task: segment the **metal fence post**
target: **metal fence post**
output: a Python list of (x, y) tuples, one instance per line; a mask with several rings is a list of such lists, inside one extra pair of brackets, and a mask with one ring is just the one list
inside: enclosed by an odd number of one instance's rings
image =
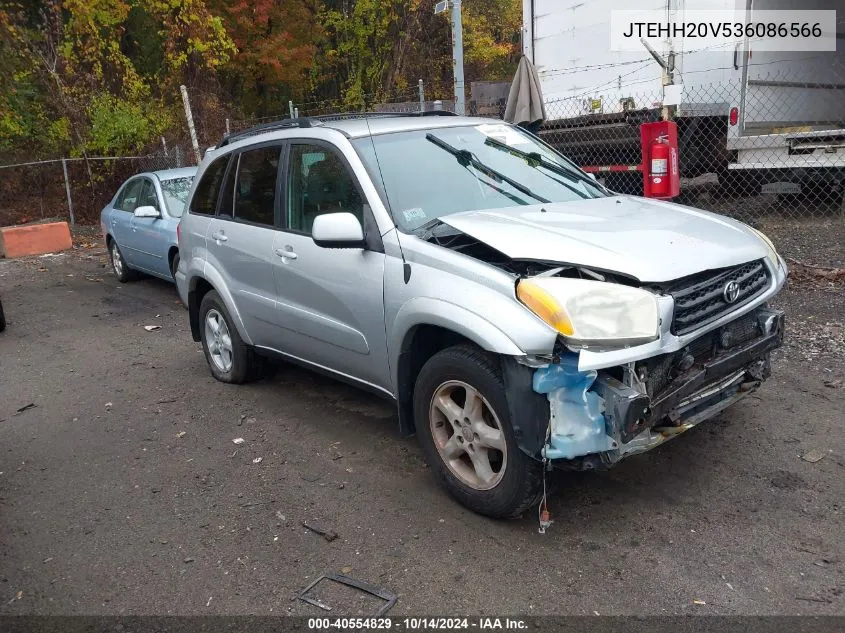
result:
[(294, 105), (292, 100), (290, 100), (289, 103), (290, 118), (294, 119)]
[(420, 112), (425, 112), (424, 84), (422, 79), (420, 79), (418, 84), (419, 90)]
[(180, 88), (188, 126), (194, 151), (197, 165), (199, 165), (201, 161), (201, 156), (196, 132), (192, 115), (187, 89), (185, 85), (181, 85)]
[(72, 198), (70, 184), (67, 167), (67, 161), (63, 157), (62, 163), (65, 185), (68, 206), (70, 226), (75, 226), (75, 218), (73, 208)]
[(164, 156), (167, 157), (168, 155), (168, 151), (166, 141), (164, 136), (161, 136), (161, 140)]

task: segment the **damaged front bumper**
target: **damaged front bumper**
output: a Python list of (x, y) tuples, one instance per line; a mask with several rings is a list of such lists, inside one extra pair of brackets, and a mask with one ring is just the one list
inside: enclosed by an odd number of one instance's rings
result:
[(533, 370), (532, 388), (535, 393), (546, 395), (549, 424), (542, 444), (541, 455), (558, 466), (582, 470), (610, 466), (626, 457), (647, 451), (712, 417), (754, 390), (770, 375), (769, 353), (782, 344), (784, 332), (784, 314), (762, 306), (702, 336), (680, 350), (620, 366), (599, 370), (580, 370), (577, 354), (564, 354), (559, 361)]

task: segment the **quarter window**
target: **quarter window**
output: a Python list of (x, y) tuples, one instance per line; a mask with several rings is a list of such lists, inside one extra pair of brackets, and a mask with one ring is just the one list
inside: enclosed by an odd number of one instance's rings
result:
[(320, 146), (301, 144), (291, 146), (288, 186), (289, 198), (289, 229), (311, 234), (314, 218), (321, 214), (337, 212), (352, 212), (363, 224), (363, 201), (353, 177), (342, 160), (335, 152)]
[(229, 154), (215, 159), (207, 169), (203, 175), (191, 200), (190, 207), (190, 213), (194, 214), (209, 215), (214, 215), (216, 211), (217, 201), (226, 167), (229, 159)]
[(234, 218), (258, 224), (271, 226), (275, 225), (275, 200), (280, 151), (280, 147), (266, 147), (240, 153), (237, 167), (234, 202)]

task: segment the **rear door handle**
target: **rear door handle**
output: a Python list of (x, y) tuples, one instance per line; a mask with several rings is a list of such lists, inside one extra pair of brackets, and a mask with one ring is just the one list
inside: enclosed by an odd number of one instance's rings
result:
[(275, 248), (274, 251), (276, 255), (285, 259), (289, 259), (293, 260), (297, 259), (298, 255), (291, 250), (287, 250), (279, 248)]
[(211, 236), (213, 240), (222, 242), (226, 242), (228, 239), (226, 235), (221, 231), (219, 232), (213, 233)]

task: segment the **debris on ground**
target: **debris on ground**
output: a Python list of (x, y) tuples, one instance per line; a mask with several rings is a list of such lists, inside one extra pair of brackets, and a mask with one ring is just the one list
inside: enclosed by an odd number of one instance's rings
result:
[(239, 445), (243, 444), (245, 441), (243, 438), (239, 437), (238, 438), (234, 438), (232, 441), (234, 444)]
[(299, 594), (298, 598), (303, 601), (327, 611), (331, 611), (332, 607), (313, 597), (306, 595), (320, 583), (325, 580), (330, 581), (356, 589), (362, 592), (381, 599), (385, 602), (374, 616), (378, 617), (382, 616), (394, 606), (397, 600), (397, 596), (377, 587), (361, 581), (342, 575), (337, 575), (327, 574), (319, 577), (310, 584)]
[(180, 431), (182, 432), (177, 433), (176, 437), (179, 438), (185, 437), (186, 433), (185, 431)]
[(16, 414), (19, 414), (24, 412), (30, 409), (35, 408), (38, 406), (34, 403), (30, 403), (21, 407), (16, 410)]
[(258, 464), (262, 462), (263, 458), (261, 457), (257, 457), (252, 460), (253, 465), (254, 464)]
[(695, 599), (694, 601), (693, 599), (693, 604), (698, 605), (706, 605), (706, 602), (701, 600)]
[(157, 330), (161, 329), (162, 326), (158, 325), (148, 325), (143, 328), (148, 332), (156, 331)]
[(790, 257), (786, 258), (793, 266), (790, 271), (790, 277), (800, 281), (809, 278), (831, 281), (845, 280), (845, 268), (821, 266), (805, 263)]
[(195, 559), (192, 557), (187, 557), (183, 559), (183, 562), (187, 564), (187, 563), (191, 563), (194, 562)]
[(312, 522), (313, 523), (305, 522), (305, 520), (302, 524), (305, 528), (322, 536), (326, 541), (331, 542), (338, 538), (338, 534), (335, 532)]
[(820, 462), (819, 461), (824, 458), (824, 453), (816, 449), (813, 449), (801, 456), (802, 460), (812, 463)]
[(10, 600), (9, 599), (8, 604), (12, 604), (14, 602), (18, 600), (21, 600), (23, 596), (23, 591), (18, 591), (14, 597)]
[(106, 402), (104, 406), (106, 410), (111, 410), (112, 406), (113, 408), (113, 403), (111, 402)]
[(286, 522), (286, 518), (284, 514), (279, 510), (277, 510), (275, 514), (276, 518), (281, 522)]

